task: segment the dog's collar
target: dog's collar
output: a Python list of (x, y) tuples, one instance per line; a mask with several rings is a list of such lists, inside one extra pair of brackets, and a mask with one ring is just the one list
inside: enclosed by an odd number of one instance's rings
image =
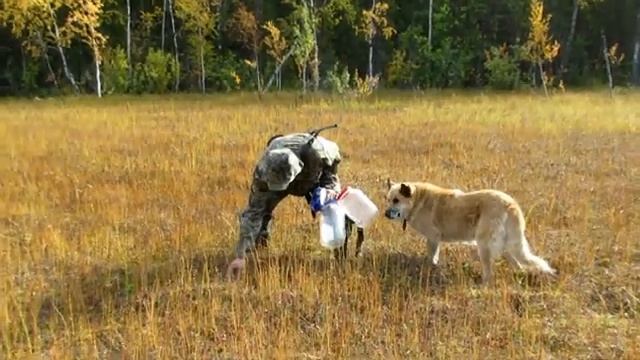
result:
[[(413, 219), (415, 212), (416, 214), (416, 210), (417, 209), (413, 208), (403, 217), (403, 225), (402, 223), (403, 230), (406, 230), (407, 222), (411, 222)], [(422, 207), (422, 206), (423, 205), (419, 206)]]

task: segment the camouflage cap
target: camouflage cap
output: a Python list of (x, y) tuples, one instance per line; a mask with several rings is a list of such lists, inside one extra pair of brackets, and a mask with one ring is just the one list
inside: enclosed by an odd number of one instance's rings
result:
[(271, 191), (282, 191), (286, 190), (288, 186), (302, 170), (304, 165), (300, 159), (289, 149), (285, 148), (268, 150), (262, 160), (262, 164), (264, 180)]

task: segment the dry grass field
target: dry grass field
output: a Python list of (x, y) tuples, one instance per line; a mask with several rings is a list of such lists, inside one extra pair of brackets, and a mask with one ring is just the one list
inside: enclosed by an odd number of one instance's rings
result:
[[(631, 359), (640, 357), (640, 93), (619, 94), (612, 100), (602, 93), (559, 94), (549, 99), (527, 94), (440, 93), (434, 94), (393, 93), (359, 101), (318, 97), (301, 100), (292, 95), (274, 95), (260, 101), (253, 95), (57, 99), (0, 101), (0, 359), (268, 359), (425, 359)], [(380, 216), (368, 231), (363, 256), (339, 264), (318, 242), (318, 227), (302, 198), (287, 198), (276, 210), (271, 245), (258, 253), (238, 282), (227, 282), (223, 276), (237, 238), (237, 216), (247, 202), (251, 170), (267, 139), (276, 132), (300, 131), (337, 122), (341, 127), (322, 134), (340, 144), (345, 159), (340, 171), (343, 184), (360, 187), (383, 208), (384, 180), (424, 180), (465, 190), (494, 187), (512, 194), (525, 210), (531, 247), (561, 273), (556, 281), (515, 271), (503, 260), (496, 265), (496, 285), (480, 288), (480, 266), (469, 246), (447, 245), (441, 250), (441, 265), (430, 271), (424, 264), (425, 242), (416, 233)]]

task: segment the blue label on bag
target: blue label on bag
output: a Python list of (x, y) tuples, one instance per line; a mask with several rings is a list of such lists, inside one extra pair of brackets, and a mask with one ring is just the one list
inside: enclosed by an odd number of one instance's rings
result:
[(336, 201), (334, 199), (327, 201), (326, 200), (327, 189), (318, 187), (312, 193), (310, 204), (311, 210), (315, 212), (321, 211), (326, 205)]

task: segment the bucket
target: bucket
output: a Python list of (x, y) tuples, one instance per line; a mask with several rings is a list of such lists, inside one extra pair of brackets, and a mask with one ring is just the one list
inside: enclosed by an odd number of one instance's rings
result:
[(345, 187), (337, 197), (337, 203), (343, 210), (348, 217), (355, 222), (356, 225), (360, 228), (365, 228), (369, 226), (378, 214), (378, 207), (359, 189), (351, 187)]
[(345, 212), (339, 205), (334, 202), (325, 205), (321, 212), (320, 233), (320, 242), (323, 247), (333, 250), (343, 246), (346, 238), (345, 219)]

